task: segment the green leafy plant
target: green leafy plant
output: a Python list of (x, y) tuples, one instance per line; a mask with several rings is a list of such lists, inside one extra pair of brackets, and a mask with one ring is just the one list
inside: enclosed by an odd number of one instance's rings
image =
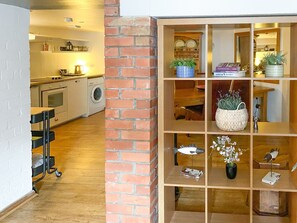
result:
[(265, 54), (262, 60), (266, 65), (282, 65), (287, 62), (286, 61), (285, 54), (284, 54), (281, 52), (273, 52)]
[(185, 66), (193, 68), (195, 68), (196, 64), (195, 60), (192, 58), (175, 58), (170, 64), (170, 66), (171, 68), (179, 66)]
[(236, 110), (238, 106), (240, 107), (239, 108), (239, 109), (243, 109), (244, 107), (243, 103), (242, 105), (239, 106), (239, 104), (243, 101), (242, 100), (240, 94), (240, 90), (236, 91), (232, 90), (234, 91), (228, 91), (227, 93), (223, 94), (222, 91), (218, 91), (219, 95), (219, 98), (217, 98), (217, 104), (218, 108), (226, 110)]

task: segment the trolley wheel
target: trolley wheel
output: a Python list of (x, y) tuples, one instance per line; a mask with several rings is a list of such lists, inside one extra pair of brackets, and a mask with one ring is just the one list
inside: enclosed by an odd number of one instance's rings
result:
[(31, 188), (35, 191), (34, 192), (38, 194), (38, 190), (35, 186), (35, 185)]
[(56, 177), (61, 177), (62, 176), (62, 172), (61, 172), (57, 170), (55, 172)]

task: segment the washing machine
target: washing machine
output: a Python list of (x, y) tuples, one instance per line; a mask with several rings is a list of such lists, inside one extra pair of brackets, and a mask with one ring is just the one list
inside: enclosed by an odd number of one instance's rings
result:
[(104, 85), (104, 77), (98, 77), (96, 78), (89, 78), (88, 81), (88, 115), (92, 115), (93, 114), (101, 111), (105, 109), (105, 104)]

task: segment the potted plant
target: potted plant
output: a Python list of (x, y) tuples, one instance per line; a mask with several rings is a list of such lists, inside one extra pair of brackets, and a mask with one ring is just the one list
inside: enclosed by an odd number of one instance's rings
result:
[(177, 77), (182, 77), (186, 78), (190, 77), (194, 77), (194, 71), (196, 64), (195, 60), (192, 58), (176, 58), (170, 63), (170, 67), (172, 68), (176, 68), (176, 73)]
[(233, 179), (236, 177), (237, 171), (237, 165), (236, 163), (240, 161), (240, 157), (246, 150), (239, 148), (236, 147), (237, 143), (236, 142), (232, 142), (231, 140), (232, 139), (227, 136), (218, 136), (216, 140), (213, 141), (211, 146), (210, 147), (212, 150), (210, 154), (210, 156), (212, 155), (213, 151), (215, 151), (219, 153), (223, 158), (223, 159), (226, 164), (226, 175), (229, 179)]
[(265, 54), (262, 60), (264, 62), (265, 66), (265, 76), (268, 77), (282, 77), (284, 74), (284, 63), (286, 63), (286, 61), (285, 54), (284, 54), (281, 52), (273, 52)]
[(227, 131), (240, 131), (244, 129), (247, 125), (248, 119), (248, 114), (245, 103), (243, 102), (240, 96), (240, 90), (236, 91), (232, 90), (224, 94), (220, 91), (219, 92), (219, 98), (217, 98), (217, 105), (218, 107), (216, 111), (215, 118), (217, 127), (222, 130)]

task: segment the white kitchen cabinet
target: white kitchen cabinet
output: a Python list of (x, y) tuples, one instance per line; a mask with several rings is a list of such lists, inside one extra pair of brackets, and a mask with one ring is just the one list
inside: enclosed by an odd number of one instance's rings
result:
[(68, 97), (68, 120), (70, 120), (81, 116), (87, 113), (87, 78), (78, 78), (80, 79), (71, 80), (67, 81)]
[(39, 87), (40, 86), (34, 86), (30, 87), (30, 89), (31, 103), (31, 107), (39, 107), (40, 105)]

